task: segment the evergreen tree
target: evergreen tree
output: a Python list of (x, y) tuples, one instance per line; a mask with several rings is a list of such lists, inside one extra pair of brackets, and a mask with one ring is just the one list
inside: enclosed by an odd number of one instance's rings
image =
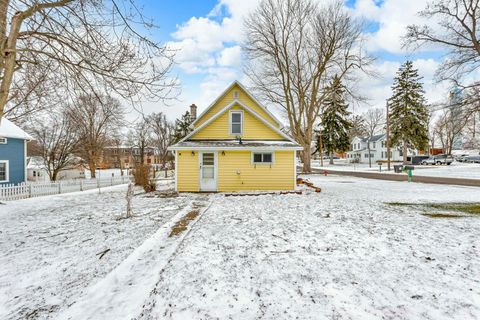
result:
[(323, 148), (330, 156), (330, 164), (333, 164), (333, 156), (334, 152), (344, 152), (349, 150), (350, 144), (349, 132), (351, 128), (352, 124), (349, 118), (350, 114), (348, 110), (348, 105), (345, 100), (345, 88), (341, 81), (341, 79), (335, 76), (330, 85), (326, 88), (328, 96), (326, 98), (323, 106), (324, 110), (322, 114), (321, 127), (320, 131), (323, 144)]
[(189, 134), (192, 130), (191, 125), (193, 121), (189, 111), (186, 111), (182, 116), (180, 119), (176, 119), (175, 122), (175, 129), (174, 131), (175, 143), (179, 141)]
[(393, 95), (388, 100), (390, 107), (389, 115), (390, 123), (390, 139), (391, 145), (396, 145), (402, 147), (403, 151), (403, 163), (406, 164), (408, 148), (425, 149), (429, 140), (427, 131), (428, 129), (428, 112), (422, 83), (420, 82), (422, 78), (418, 74), (418, 70), (414, 69), (412, 61), (406, 61), (400, 68), (396, 76), (392, 87)]

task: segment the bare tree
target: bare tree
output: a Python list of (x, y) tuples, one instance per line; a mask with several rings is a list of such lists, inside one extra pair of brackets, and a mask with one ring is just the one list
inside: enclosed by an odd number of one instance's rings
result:
[(361, 137), (367, 135), (367, 129), (365, 124), (365, 120), (362, 116), (358, 115), (355, 115), (351, 117), (350, 121), (352, 125), (350, 130), (349, 131), (350, 142), (355, 137)]
[(371, 141), (373, 137), (385, 124), (385, 114), (383, 109), (377, 108), (373, 108), (375, 109), (370, 109), (363, 115), (366, 131), (368, 135), (367, 146), (369, 157), (369, 167), (371, 167), (371, 155), (370, 157), (371, 149)]
[(10, 94), (4, 114), (5, 117), (17, 123), (21, 123), (25, 124), (35, 122), (35, 119), (44, 115), (49, 111), (54, 111), (58, 106), (60, 110), (65, 101), (65, 96), (61, 97), (61, 91), (57, 89), (63, 85), (47, 68), (42, 68), (38, 66), (34, 66), (27, 64), (20, 70), (16, 72), (15, 77), (10, 90)]
[(135, 123), (132, 130), (130, 130), (128, 137), (129, 142), (132, 148), (132, 152), (134, 156), (136, 164), (138, 162), (143, 165), (145, 162), (145, 156), (147, 148), (152, 141), (152, 132), (149, 123), (146, 118), (142, 118)]
[(440, 144), (445, 153), (446, 151), (448, 146), (447, 139), (447, 128), (446, 130), (447, 123), (445, 120), (444, 116), (441, 116), (435, 123), (434, 125), (434, 129), (435, 137), (440, 140)]
[[(115, 94), (127, 99), (134, 99), (138, 97), (153, 99), (164, 99), (169, 97), (175, 87), (175, 80), (167, 77), (172, 65), (172, 56), (166, 47), (151, 40), (138, 32), (156, 27), (148, 21), (133, 0), (1, 0), (0, 8), (0, 120), (9, 101), (15, 93), (11, 87), (21, 88), (18, 82), (25, 81), (20, 75), (25, 69), (37, 69), (39, 74), (54, 75), (56, 79), (61, 79), (63, 94), (71, 95), (76, 90), (82, 90), (87, 93), (94, 91)], [(26, 97), (31, 88), (26, 88), (20, 96)]]
[[(437, 26), (433, 27), (430, 25), (412, 25), (408, 26), (404, 44), (406, 46), (421, 46), (427, 44), (441, 46), (448, 50), (446, 57), (443, 62), (437, 73), (439, 80), (451, 80), (460, 86), (460, 81), (464, 76), (468, 75), (477, 70), (480, 66), (480, 0), (436, 0), (431, 2), (419, 14), (430, 21), (437, 21)], [(464, 95), (465, 101), (471, 100), (480, 101), (479, 95)], [(474, 87), (479, 86), (479, 83), (469, 83), (465, 87)]]
[(462, 132), (464, 131), (466, 125), (469, 121), (470, 117), (463, 111), (456, 108), (448, 108), (443, 111), (440, 117), (437, 121), (435, 128), (436, 133), (440, 140), (445, 153), (451, 154), (454, 144), (457, 139), (461, 139)]
[(166, 170), (169, 154), (168, 147), (172, 145), (175, 141), (175, 127), (173, 123), (169, 122), (164, 114), (160, 112), (161, 113), (152, 113), (147, 119), (148, 122), (151, 129), (152, 140), (152, 144), (158, 151), (161, 164), (162, 168)]
[(244, 49), (247, 58), (246, 71), (256, 90), (266, 100), (280, 107), (285, 112), (292, 135), (305, 148), (301, 154), (304, 172), (310, 172), (311, 145), (315, 123), (319, 117), (321, 106), (326, 94), (324, 89), (335, 74), (342, 80), (348, 80), (354, 70), (363, 70), (372, 60), (362, 52), (362, 26), (345, 12), (342, 1), (336, 1), (320, 7), (310, 0), (263, 0), (257, 8), (245, 21), (246, 37)]
[(118, 100), (109, 96), (99, 96), (91, 94), (80, 96), (77, 101), (67, 108), (66, 113), (73, 125), (73, 129), (79, 138), (78, 151), (82, 158), (87, 162), (92, 178), (96, 177), (96, 169), (103, 151), (116, 131), (123, 125), (124, 109)]
[[(435, 144), (437, 136), (437, 132), (435, 127), (436, 123), (436, 121), (434, 117), (434, 113), (430, 110), (429, 111), (429, 115), (428, 130), (428, 134), (430, 141), (429, 145), (430, 144), (429, 148), (435, 148)], [(431, 154), (430, 150), (429, 153), (430, 154)]]
[(126, 208), (126, 213), (125, 218), (127, 219), (132, 217), (133, 215), (132, 205), (132, 201), (134, 194), (134, 185), (131, 181), (128, 185), (126, 196), (127, 205)]
[(71, 119), (63, 114), (53, 114), (47, 118), (42, 119), (31, 131), (38, 145), (38, 151), (43, 160), (45, 166), (51, 180), (56, 181), (59, 172), (67, 167), (76, 163), (74, 152), (77, 146), (78, 139), (73, 128)]

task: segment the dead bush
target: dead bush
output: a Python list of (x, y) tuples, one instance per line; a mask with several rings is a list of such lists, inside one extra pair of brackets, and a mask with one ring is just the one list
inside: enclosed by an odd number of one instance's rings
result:
[(150, 174), (150, 170), (149, 166), (144, 164), (140, 164), (135, 167), (133, 174), (135, 182), (135, 185), (140, 186), (144, 189), (145, 192), (152, 192), (156, 190), (156, 183), (154, 179)]

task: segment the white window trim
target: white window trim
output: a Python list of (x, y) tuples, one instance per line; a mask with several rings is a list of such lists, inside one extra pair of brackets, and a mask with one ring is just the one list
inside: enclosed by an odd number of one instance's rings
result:
[[(238, 136), (238, 135), (242, 136), (244, 131), (244, 114), (243, 110), (230, 110), (229, 113), (229, 134), (232, 135)], [(241, 116), (241, 128), (240, 133), (232, 133), (232, 114), (235, 113), (239, 113)]]
[(7, 144), (8, 143), (8, 139), (5, 137), (0, 137), (0, 144)]
[[(251, 154), (251, 164), (254, 165), (271, 165), (275, 164), (275, 153), (274, 151), (270, 151), (266, 150), (267, 151), (252, 151)], [(272, 155), (272, 161), (270, 162), (254, 162), (254, 154), (258, 154), (259, 153), (263, 153), (261, 154), (267, 153), (271, 153)]]
[(0, 160), (0, 163), (5, 163), (6, 165), (6, 180), (0, 180), (0, 184), (1, 183), (9, 182), (9, 160)]

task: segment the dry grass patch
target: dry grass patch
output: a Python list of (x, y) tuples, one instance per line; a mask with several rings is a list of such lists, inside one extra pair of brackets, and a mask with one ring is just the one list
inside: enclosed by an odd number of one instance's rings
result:
[(170, 237), (176, 236), (186, 230), (189, 223), (197, 217), (199, 213), (199, 209), (194, 209), (188, 213), (179, 221), (174, 225), (169, 236)]
[(415, 207), (420, 209), (424, 211), (429, 211), (434, 210), (434, 212), (429, 212), (421, 213), (424, 215), (433, 218), (454, 218), (471, 217), (476, 215), (480, 215), (480, 203), (433, 203), (421, 204), (409, 203), (393, 202), (389, 202), (388, 205), (393, 206), (406, 206)]

